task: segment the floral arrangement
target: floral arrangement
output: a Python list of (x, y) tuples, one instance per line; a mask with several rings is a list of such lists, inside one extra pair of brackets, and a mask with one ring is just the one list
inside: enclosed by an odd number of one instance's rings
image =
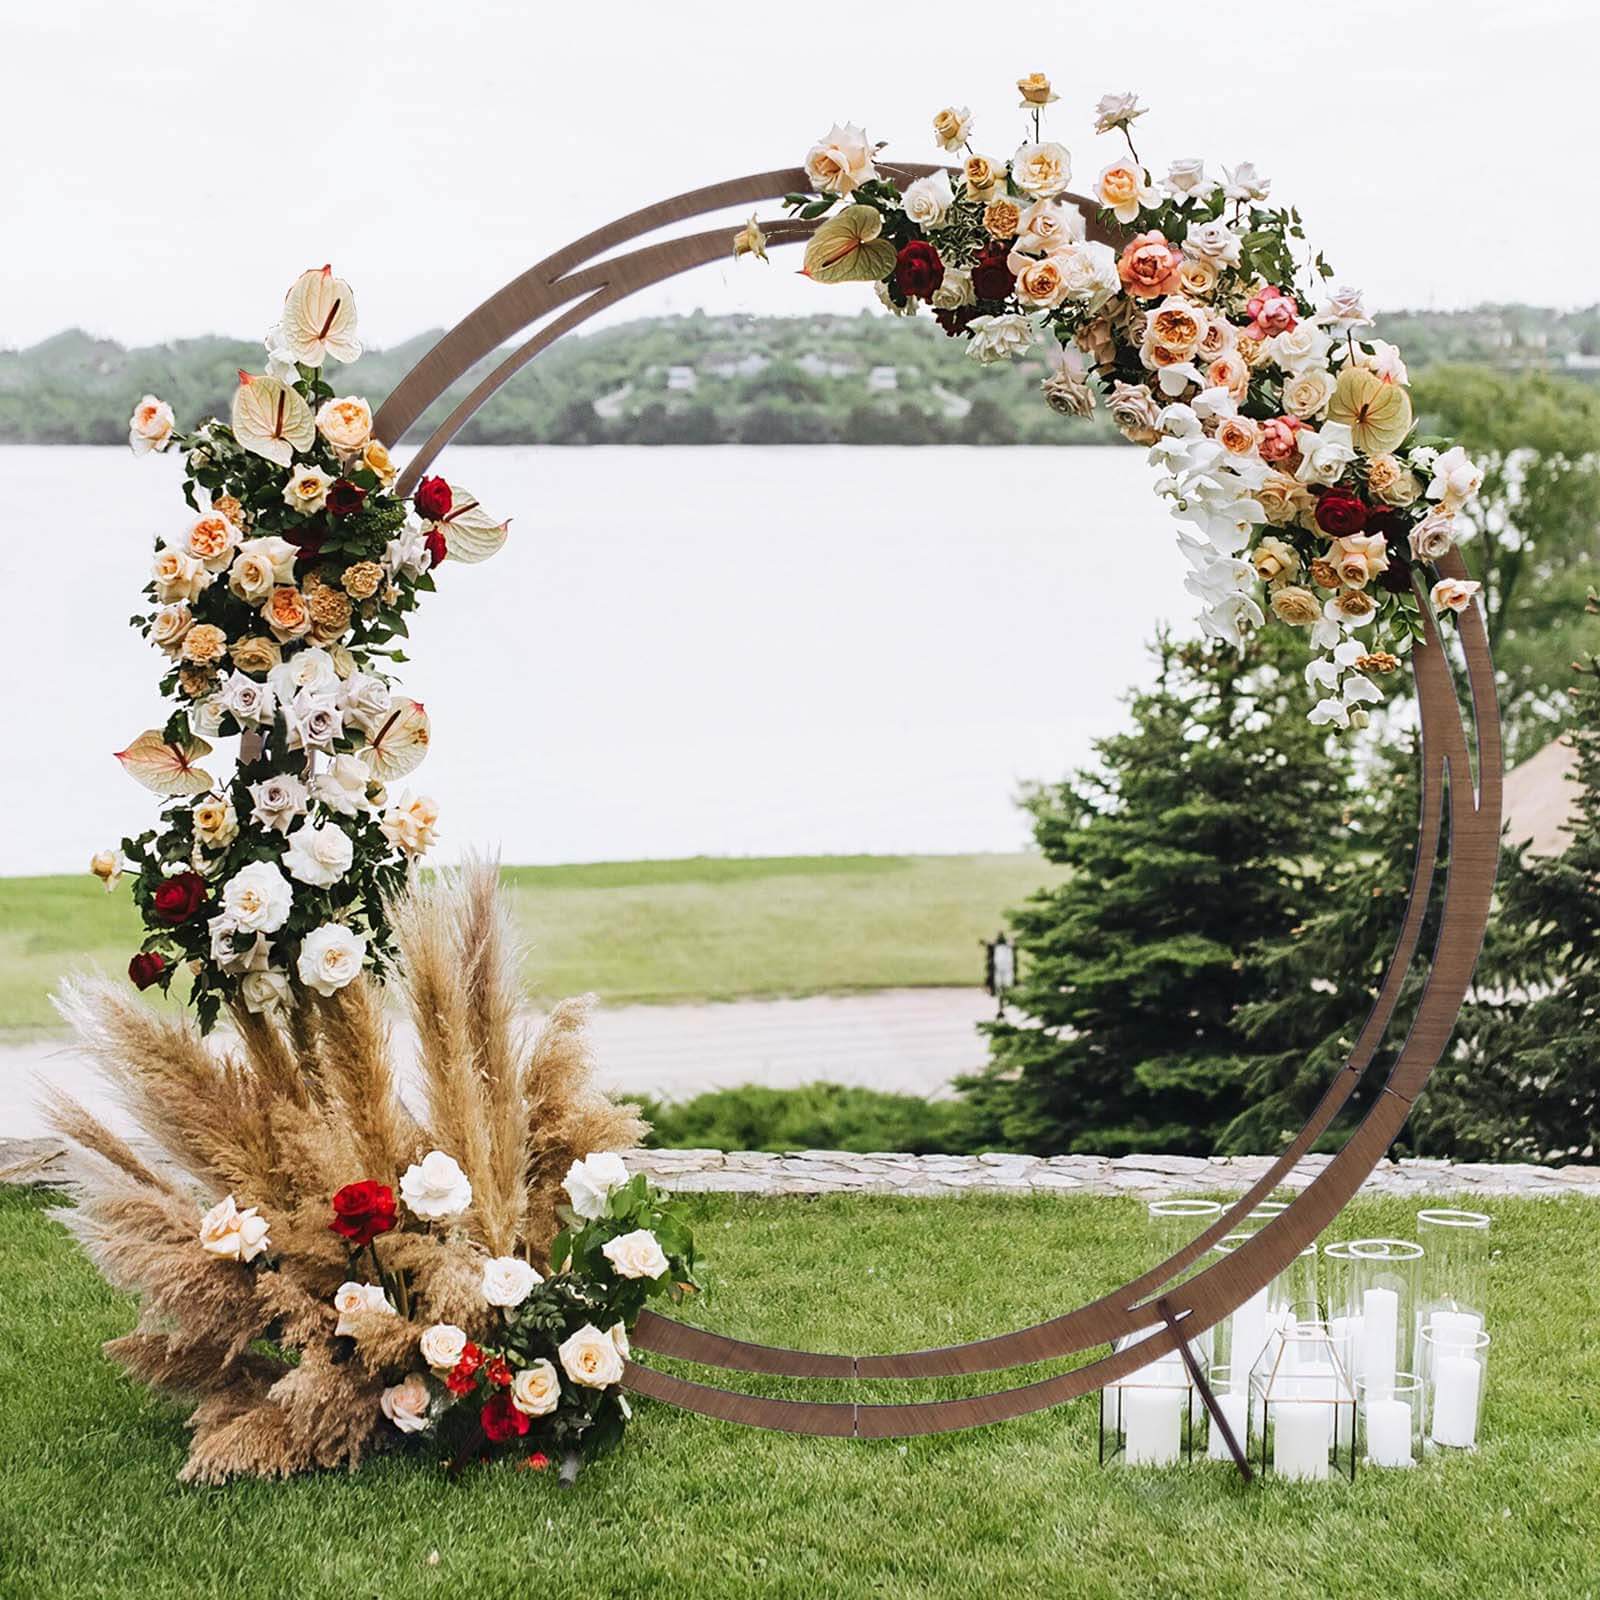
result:
[[(423, 796), (390, 797), (388, 785), (414, 771), (429, 747), (427, 712), (393, 684), (408, 620), (444, 560), (480, 562), (502, 546), (508, 525), (491, 518), (468, 491), (439, 477), (423, 478), (408, 502), (392, 493), (397, 472), (364, 398), (336, 395), (322, 368), (360, 356), (350, 285), (324, 267), (304, 272), (288, 291), (280, 320), (267, 334), (265, 372), (240, 375), (228, 423), (210, 419), (183, 435), (168, 404), (147, 394), (130, 418), (129, 444), (139, 455), (177, 449), (184, 457), (186, 514), (156, 540), (145, 606), (131, 621), (164, 656), (160, 688), (176, 704), (164, 726), (141, 733), (118, 757), (136, 780), (170, 800), (158, 826), (95, 856), (92, 869), (111, 886), (126, 869), (148, 933), (128, 969), (137, 987), (167, 986), (184, 963), (192, 974), (191, 998), (206, 1028), (225, 1002), (258, 1012), (283, 1008), (305, 991), (330, 996), (364, 970), (386, 971), (394, 952), (383, 904), (433, 842), (438, 810)], [(218, 737), (239, 741), (234, 772), (220, 782), (200, 766)]]
[[(1067, 194), (1072, 162), (1066, 147), (1043, 136), (1042, 117), (1057, 97), (1043, 73), (1018, 80), (1026, 137), (1008, 160), (977, 152), (969, 108), (948, 106), (932, 118), (935, 141), (962, 163), (902, 185), (860, 126), (834, 125), (804, 160), (812, 188), (785, 201), (799, 219), (821, 219), (806, 247), (804, 273), (818, 283), (870, 281), (891, 311), (913, 315), (922, 306), (982, 364), (1048, 351), (1043, 397), (1060, 414), (1088, 415), (1099, 393), (1122, 434), (1149, 448), (1175, 517), (1189, 525), (1179, 536), (1204, 631), (1237, 644), (1267, 617), (1307, 631), (1315, 654), (1307, 673), (1323, 694), (1309, 715), (1316, 724), (1365, 727), (1378, 685), (1425, 632), (1424, 604), (1443, 619), (1472, 605), (1480, 585), (1430, 571), (1466, 532), (1460, 514), (1480, 487), (1482, 472), (1450, 441), (1416, 436), (1405, 364), (1393, 344), (1359, 335), (1371, 325), (1357, 290), (1298, 287), (1333, 276), (1320, 252), (1298, 260), (1305, 234), (1298, 210), (1267, 204), (1271, 184), (1247, 161), (1211, 178), (1200, 159), (1175, 160), (1159, 182), (1139, 158), (1130, 130), (1145, 111), (1133, 94), (1106, 95), (1096, 107), (1095, 132), (1121, 136), (1126, 148), (1103, 165), (1089, 200)], [(765, 236), (754, 218), (734, 239), (734, 252), (765, 257)], [(1090, 239), (1084, 206), (1093, 208), (1102, 239)]]
[(60, 1214), (110, 1281), (141, 1296), (139, 1327), (106, 1347), (135, 1376), (197, 1403), (184, 1479), (208, 1482), (357, 1464), (375, 1450), (429, 1446), (454, 1469), (502, 1448), (537, 1470), (557, 1462), (563, 1480), (619, 1442), (630, 1413), (623, 1393), (630, 1327), (649, 1298), (678, 1300), (695, 1289), (695, 1244), (682, 1212), (610, 1152), (638, 1141), (643, 1125), (594, 1089), (584, 1034), (586, 1002), (563, 1002), (535, 1034), (522, 1032), (512, 947), (492, 865), (476, 865), (459, 877), (416, 885), (389, 909), (398, 956), (394, 980), (416, 1027), (427, 1116), (416, 1118), (401, 1097), (378, 985), (362, 973), (326, 997), (312, 986), (291, 1011), (237, 1012), (239, 1040), (219, 1057), (189, 1018), (151, 1011), (121, 983), (75, 982), (59, 1002), (79, 1041), (168, 1161), (154, 1165), (75, 1102), (55, 1096), (54, 1123), (87, 1154), (78, 1207)]

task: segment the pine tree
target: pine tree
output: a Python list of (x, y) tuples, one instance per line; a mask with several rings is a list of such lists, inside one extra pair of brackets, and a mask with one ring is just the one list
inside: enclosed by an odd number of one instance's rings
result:
[[(1462, 1048), (1436, 1072), (1414, 1115), (1419, 1148), (1464, 1159), (1553, 1161), (1593, 1160), (1600, 1149), (1600, 656), (1573, 665), (1579, 677), (1569, 694), (1573, 719), (1565, 736), (1574, 749), (1577, 798), (1568, 845), (1557, 858), (1524, 858), (1512, 840), (1502, 854), (1499, 902), (1475, 981), (1475, 994), (1461, 1017)], [(1586, 611), (1600, 617), (1600, 604), (1591, 590)]]
[(1234, 1019), (1240, 1006), (1259, 996), (1264, 978), (1257, 950), (1303, 923), (1319, 897), (1321, 867), (1338, 842), (1349, 764), (1304, 717), (1311, 703), (1295, 644), (1278, 630), (1258, 636), (1245, 657), (1225, 646), (1156, 641), (1156, 684), (1131, 698), (1132, 727), (1097, 743), (1098, 768), (1029, 797), (1036, 838), (1046, 857), (1074, 869), (1059, 887), (1038, 893), (1010, 918), (1025, 961), (1010, 1001), (1024, 1016), (987, 1025), (992, 1060), (984, 1073), (963, 1083), (985, 1139), (1006, 1147), (1050, 1151), (1211, 1151), (1238, 1109), (1244, 1071)]

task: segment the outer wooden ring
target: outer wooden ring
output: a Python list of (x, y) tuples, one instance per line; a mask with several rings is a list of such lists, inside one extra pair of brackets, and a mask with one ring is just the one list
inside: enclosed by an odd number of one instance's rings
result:
[[(810, 1435), (892, 1437), (957, 1430), (1023, 1415), (1090, 1393), (1179, 1345), (1152, 1305), (1157, 1293), (1245, 1220), (1332, 1123), (1375, 1058), (1414, 960), (1435, 873), (1440, 824), (1448, 804), (1449, 862), (1439, 937), (1414, 1020), (1380, 1093), (1341, 1151), (1290, 1205), (1242, 1246), (1171, 1289), (1164, 1299), (1189, 1338), (1215, 1324), (1263, 1287), (1326, 1228), (1385, 1154), (1449, 1040), (1481, 944), (1492, 896), (1501, 822), (1502, 749), (1492, 661), (1481, 612), (1474, 606), (1460, 619), (1477, 748), (1476, 781), (1458, 693), (1433, 620), (1412, 659), (1422, 727), (1420, 832), (1410, 896), (1380, 992), (1348, 1058), (1301, 1130), (1258, 1182), (1187, 1246), (1113, 1293), (1053, 1319), (996, 1337), (944, 1348), (860, 1356), (787, 1349), (737, 1340), (644, 1312), (633, 1337), (637, 1347), (703, 1365), (778, 1376), (839, 1379), (922, 1379), (1005, 1369), (1070, 1355), (1158, 1325), (1147, 1340), (1041, 1382), (964, 1399), (892, 1405), (775, 1400), (695, 1383), (630, 1361), (626, 1381), (635, 1392), (725, 1420)], [(441, 338), (384, 402), (374, 422), (377, 437), (398, 442), (429, 406), (480, 362), (548, 316), (549, 320), (495, 364), (401, 471), (396, 492), (407, 493), (464, 423), (510, 377), (565, 333), (637, 290), (729, 255), (731, 231), (725, 226), (607, 256), (617, 247), (675, 223), (810, 187), (803, 171), (785, 170), (730, 180), (640, 210), (567, 246), (512, 281)], [(771, 249), (801, 242), (815, 227), (786, 218), (762, 223)], [(1446, 576), (1466, 575), (1458, 553), (1439, 563)], [(893, 170), (907, 179), (940, 169), (915, 164)], [(1091, 236), (1115, 244), (1117, 238), (1091, 222)], [(1092, 218), (1093, 203), (1068, 195)]]

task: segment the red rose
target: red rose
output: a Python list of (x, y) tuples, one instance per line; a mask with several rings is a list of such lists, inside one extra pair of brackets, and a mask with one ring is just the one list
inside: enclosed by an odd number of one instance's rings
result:
[(129, 978), (139, 990), (145, 990), (158, 980), (167, 967), (166, 958), (158, 952), (147, 951), (138, 953), (131, 959), (128, 969)]
[(1315, 519), (1319, 528), (1332, 537), (1344, 537), (1360, 533), (1367, 523), (1369, 508), (1356, 496), (1341, 490), (1329, 490), (1320, 497), (1316, 505)]
[(945, 270), (939, 255), (932, 245), (924, 241), (914, 240), (903, 247), (898, 253), (894, 275), (894, 283), (907, 297), (930, 298), (941, 284)]
[(325, 503), (330, 514), (337, 518), (349, 517), (359, 511), (366, 497), (366, 491), (345, 479), (340, 478), (329, 488)]
[(971, 274), (974, 293), (979, 301), (1004, 301), (1010, 297), (1016, 279), (1006, 263), (1007, 249), (1002, 245), (990, 245), (981, 252)]
[(176, 926), (188, 920), (198, 911), (206, 896), (206, 881), (194, 871), (184, 871), (162, 880), (153, 895), (151, 915), (158, 921), (169, 926)]
[(453, 496), (450, 486), (442, 477), (433, 476), (422, 479), (414, 493), (414, 504), (419, 515), (428, 520), (438, 520), (447, 515), (452, 508)]
[(433, 527), (425, 534), (424, 543), (430, 555), (430, 568), (438, 568), (447, 557), (447, 544), (443, 531), (437, 527)]
[(946, 335), (952, 337), (962, 333), (970, 322), (978, 314), (976, 306), (965, 306), (956, 308), (934, 308), (933, 316)]
[(296, 558), (297, 565), (303, 565), (319, 559), (327, 531), (322, 527), (302, 522), (299, 526), (286, 531), (282, 536), (290, 543), (296, 546), (299, 552)]
[(513, 1405), (509, 1395), (502, 1392), (494, 1395), (483, 1407), (481, 1413), (481, 1424), (485, 1435), (491, 1442), (500, 1443), (514, 1437), (525, 1435), (530, 1429), (531, 1419)]
[(484, 1368), (484, 1375), (490, 1385), (497, 1388), (509, 1388), (513, 1380), (513, 1375), (506, 1361), (501, 1356), (495, 1356), (488, 1361)]
[(392, 1188), (373, 1180), (362, 1180), (340, 1188), (332, 1197), (334, 1219), (328, 1226), (358, 1249), (369, 1244), (377, 1236), (393, 1229), (396, 1223), (396, 1205)]

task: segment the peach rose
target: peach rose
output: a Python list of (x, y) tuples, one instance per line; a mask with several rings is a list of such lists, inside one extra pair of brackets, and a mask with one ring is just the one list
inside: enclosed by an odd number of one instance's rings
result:
[(192, 523), (185, 538), (186, 551), (212, 572), (218, 572), (228, 565), (233, 551), (240, 541), (239, 530), (227, 517), (214, 509), (200, 516)]
[(1134, 237), (1125, 248), (1118, 262), (1119, 277), (1129, 294), (1140, 299), (1151, 299), (1173, 293), (1177, 288), (1183, 261), (1182, 254), (1158, 231), (1152, 230)]
[(1020, 301), (1029, 306), (1052, 309), (1060, 305), (1066, 294), (1067, 287), (1059, 260), (1050, 256), (1038, 258), (1012, 256), (1016, 273), (1015, 291)]
[(129, 420), (129, 443), (136, 454), (164, 451), (171, 442), (175, 428), (175, 418), (171, 405), (147, 393), (136, 407)]
[(1400, 506), (1412, 504), (1421, 494), (1422, 486), (1417, 477), (1394, 454), (1386, 453), (1370, 459), (1368, 466), (1368, 487), (1371, 494), (1386, 504)]
[(1178, 361), (1186, 360), (1193, 355), (1205, 333), (1209, 320), (1203, 312), (1175, 295), (1166, 299), (1148, 315), (1144, 342), (1174, 353)]
[(361, 452), (371, 438), (372, 418), (370, 408), (364, 399), (352, 397), (331, 398), (323, 403), (316, 413), (316, 426), (330, 446), (342, 456), (352, 456)]
[(1333, 565), (1342, 583), (1352, 588), (1362, 588), (1388, 566), (1387, 546), (1383, 536), (1359, 534), (1333, 539), (1326, 557)]
[(279, 586), (274, 588), (261, 613), (271, 632), (280, 643), (303, 637), (311, 629), (312, 619), (306, 600), (299, 590), (292, 586)]
[(1217, 428), (1216, 439), (1228, 453), (1246, 458), (1254, 453), (1259, 435), (1257, 424), (1251, 419), (1237, 416), (1223, 419)]
[(1268, 536), (1259, 541), (1250, 557), (1258, 576), (1263, 582), (1270, 583), (1293, 578), (1299, 570), (1300, 560), (1293, 548), (1276, 537)]
[(1274, 590), (1270, 599), (1271, 609), (1280, 620), (1295, 626), (1309, 626), (1318, 621), (1321, 615), (1321, 607), (1314, 593), (1304, 588), (1287, 585)]
[(1206, 369), (1206, 378), (1208, 386), (1225, 389), (1235, 400), (1242, 400), (1248, 390), (1250, 368), (1235, 351), (1225, 351), (1210, 362)]
[(171, 657), (177, 655), (183, 639), (192, 624), (192, 616), (186, 604), (176, 603), (160, 608), (153, 616), (150, 635), (151, 642)]
[(1445, 578), (1436, 583), (1430, 592), (1430, 601), (1436, 610), (1449, 610), (1458, 614), (1468, 609), (1481, 588), (1481, 584), (1476, 581)]
[(997, 168), (990, 158), (980, 155), (970, 155), (963, 165), (963, 175), (968, 196), (973, 199), (986, 201), (993, 198), (1003, 183), (1003, 168)]
[(361, 465), (373, 472), (378, 479), (381, 487), (385, 489), (391, 487), (397, 475), (397, 469), (394, 465), (385, 445), (376, 439), (370, 439), (363, 448), (361, 455)]
[[(1276, 526), (1292, 525), (1313, 504), (1308, 490), (1294, 476), (1273, 470), (1255, 491), (1255, 497), (1262, 506), (1270, 523)], [(1228, 419), (1235, 422), (1243, 419)]]
[(1116, 160), (1103, 169), (1096, 183), (1096, 196), (1102, 207), (1111, 211), (1118, 221), (1125, 223), (1132, 222), (1141, 208), (1146, 189), (1143, 168), (1131, 160)]

